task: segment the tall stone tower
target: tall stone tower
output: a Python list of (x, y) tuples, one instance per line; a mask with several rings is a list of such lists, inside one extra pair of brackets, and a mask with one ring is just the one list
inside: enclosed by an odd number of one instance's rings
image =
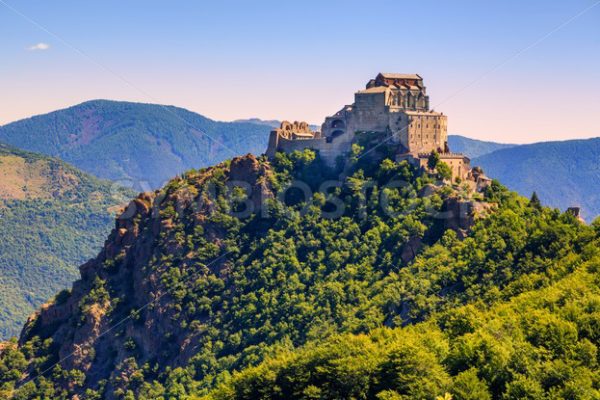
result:
[(322, 136), (329, 138), (335, 138), (343, 134), (365, 131), (387, 132), (392, 136), (391, 140), (402, 145), (406, 153), (413, 153), (430, 152), (434, 150), (441, 152), (446, 151), (447, 135), (447, 117), (443, 114), (429, 110), (429, 101), (422, 77), (416, 74), (380, 73), (366, 84), (366, 89), (356, 92), (354, 104), (346, 106), (335, 114), (326, 118), (322, 126)]

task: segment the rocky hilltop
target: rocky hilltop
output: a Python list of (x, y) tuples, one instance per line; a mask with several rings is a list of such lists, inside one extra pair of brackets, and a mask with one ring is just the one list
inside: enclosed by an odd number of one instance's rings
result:
[(544, 208), (537, 202), (521, 198), (495, 182), (480, 193), (467, 183), (445, 181), (442, 164), (423, 169), (389, 159), (383, 150), (368, 153), (356, 143), (343, 169), (332, 170), (311, 150), (276, 155), (271, 161), (249, 155), (183, 175), (154, 192), (140, 194), (123, 210), (98, 257), (80, 266), (81, 278), (31, 317), (17, 342), (5, 343), (0, 349), (0, 394), (8, 398), (105, 399), (278, 399), (339, 398), (397, 399), (451, 397), (458, 399), (527, 398), (574, 398), (572, 392), (591, 399), (599, 393), (597, 350), (599, 338), (593, 327), (598, 323), (599, 224), (587, 227), (570, 214)]
[[(125, 368), (128, 358), (135, 352), (137, 364), (152, 362), (165, 366), (185, 366), (201, 347), (203, 335), (195, 329), (183, 329), (181, 317), (190, 310), (182, 310), (171, 290), (177, 290), (177, 285), (194, 282), (165, 281), (166, 277), (178, 270), (185, 274), (198, 274), (191, 279), (222, 278), (231, 266), (227, 256), (227, 239), (232, 240), (226, 226), (210, 220), (211, 199), (204, 202), (193, 194), (202, 192), (204, 186), (221, 174), (234, 181), (248, 183), (257, 195), (249, 200), (259, 203), (262, 195), (273, 196), (267, 182), (270, 172), (268, 166), (260, 164), (254, 156), (234, 159), (230, 164), (187, 175), (185, 179), (176, 179), (163, 191), (140, 194), (124, 209), (99, 256), (80, 267), (81, 279), (76, 282), (70, 292), (61, 294), (54, 303), (45, 305), (40, 312), (32, 317), (23, 332), (19, 343), (24, 344), (35, 336), (50, 337), (59, 345), (57, 355), (64, 369), (85, 372), (87, 385), (96, 386), (100, 380), (118, 377), (112, 370), (118, 366)], [(180, 235), (186, 232), (192, 233), (188, 242)], [(203, 243), (207, 248), (200, 248), (192, 242)], [(111, 329), (113, 325), (120, 322), (119, 328)], [(206, 310), (198, 315), (206, 317)]]

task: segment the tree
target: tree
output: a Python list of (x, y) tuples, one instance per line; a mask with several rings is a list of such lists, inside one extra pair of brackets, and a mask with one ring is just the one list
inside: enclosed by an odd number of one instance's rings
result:
[(452, 176), (452, 171), (449, 165), (443, 162), (439, 161), (436, 168), (439, 178), (446, 180), (451, 180)]
[(542, 205), (540, 200), (536, 192), (534, 191), (530, 199), (529, 206), (537, 209), (541, 209)]
[(454, 381), (452, 392), (455, 400), (490, 400), (491, 398), (487, 385), (478, 378), (476, 369), (472, 368), (459, 374)]
[(428, 168), (432, 171), (435, 169), (440, 161), (440, 157), (437, 151), (433, 150), (429, 156), (427, 163)]

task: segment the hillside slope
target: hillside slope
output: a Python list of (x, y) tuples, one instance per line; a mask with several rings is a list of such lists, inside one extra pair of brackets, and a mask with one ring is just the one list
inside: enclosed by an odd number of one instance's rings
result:
[(77, 266), (97, 252), (103, 242), (103, 238), (108, 232), (113, 218), (107, 209), (123, 202), (130, 193), (107, 182), (100, 181), (59, 160), (19, 150), (0, 143), (0, 339), (16, 334), (28, 315), (59, 290), (68, 286), (77, 274)]
[(159, 187), (176, 175), (189, 169), (211, 165), (240, 154), (250, 153), (261, 154), (265, 151), (270, 127), (261, 124), (226, 122), (218, 122), (181, 108), (159, 105), (101, 100), (86, 102), (72, 107), (19, 121), (0, 127), (0, 141), (31, 151), (58, 157), (97, 177), (118, 181), (131, 182), (136, 188), (146, 190)]
[[(0, 392), (4, 397), (70, 399), (182, 399), (189, 395), (220, 399), (429, 399), (449, 393), (457, 399), (598, 398), (600, 386), (597, 358), (599, 313), (597, 291), (600, 254), (600, 228), (581, 225), (573, 216), (538, 207), (495, 183), (483, 194), (437, 181), (435, 174), (422, 174), (403, 162), (352, 157), (341, 186), (316, 193), (321, 184), (335, 177), (311, 151), (278, 156), (272, 163), (252, 156), (241, 157), (208, 169), (188, 172), (159, 191), (139, 195), (121, 215), (98, 257), (82, 266), (80, 280), (41, 309), (23, 330), (19, 343), (4, 343), (0, 356)], [(303, 196), (296, 190), (285, 190), (289, 183), (301, 180), (315, 193)], [(520, 296), (529, 296), (538, 303), (523, 302), (506, 305)], [(462, 217), (452, 212), (464, 206), (473, 210)]]
[(491, 153), (497, 150), (514, 147), (518, 145), (510, 144), (505, 144), (474, 139), (459, 135), (448, 135), (448, 142), (450, 149), (454, 152), (464, 153), (471, 158), (479, 157), (483, 155)]
[(518, 192), (525, 196), (530, 196), (535, 190), (544, 204), (564, 210), (571, 206), (581, 206), (583, 217), (590, 221), (600, 214), (600, 138), (585, 140), (574, 140), (559, 142), (549, 142), (518, 146), (511, 148), (498, 150), (472, 160), (472, 164), (481, 166), (489, 176), (498, 179), (509, 188)]

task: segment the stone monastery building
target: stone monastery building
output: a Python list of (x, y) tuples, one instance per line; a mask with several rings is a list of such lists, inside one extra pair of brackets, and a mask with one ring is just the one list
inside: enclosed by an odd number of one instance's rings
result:
[(397, 159), (406, 159), (415, 164), (425, 166), (430, 152), (437, 151), (440, 155), (440, 159), (452, 167), (453, 177), (466, 178), (470, 170), (470, 160), (464, 155), (450, 152), (447, 142), (447, 115), (430, 110), (430, 103), (422, 77), (416, 74), (380, 73), (368, 82), (365, 89), (355, 93), (354, 104), (345, 106), (332, 116), (327, 117), (321, 127), (321, 132), (312, 132), (306, 122), (283, 122), (280, 128), (273, 130), (270, 135), (267, 156), (272, 157), (278, 151), (290, 152), (307, 148), (318, 150), (322, 158), (331, 165), (335, 164), (337, 157), (350, 151), (356, 135), (361, 132), (381, 132), (389, 143), (398, 145)]

